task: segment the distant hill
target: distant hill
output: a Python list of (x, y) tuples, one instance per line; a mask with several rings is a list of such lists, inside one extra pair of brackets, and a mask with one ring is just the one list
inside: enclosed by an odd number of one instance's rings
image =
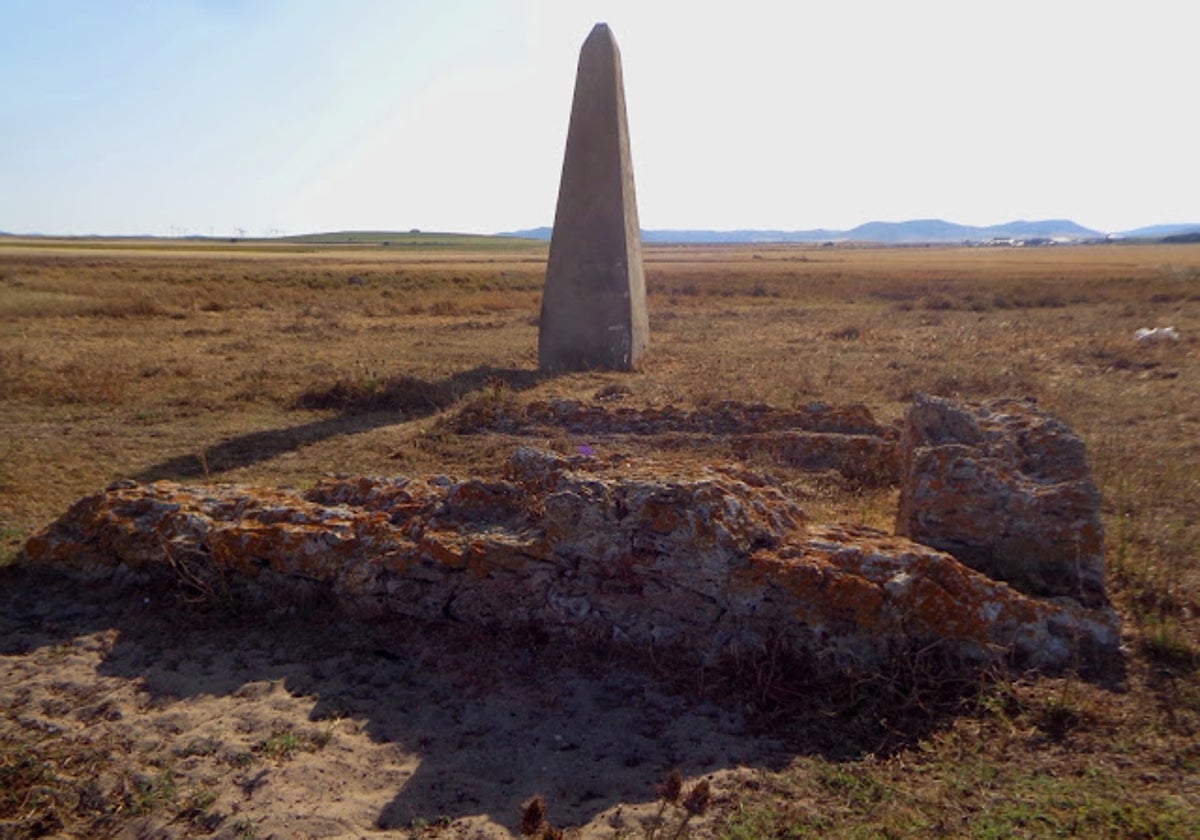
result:
[(1085, 228), (1069, 220), (1015, 221), (1004, 224), (979, 227), (955, 224), (941, 220), (916, 220), (903, 222), (871, 222), (857, 227), (847, 232), (845, 238), (854, 241), (870, 241), (890, 244), (984, 242), (1007, 239), (1020, 240), (1038, 239), (1075, 241), (1104, 238), (1103, 233)]
[[(502, 237), (507, 237), (542, 240), (549, 241), (552, 233), (552, 227), (548, 226), (543, 226), (535, 228), (526, 229), (509, 232), (502, 232), (495, 235)], [(645, 233), (643, 230), (643, 238)]]
[(646, 230), (642, 232), (643, 241), (653, 243), (764, 243), (821, 242), (840, 238), (838, 231), (819, 229), (797, 231), (759, 230), (716, 231), (712, 230)]
[[(725, 231), (701, 230), (642, 230), (642, 240), (649, 243), (805, 243), (846, 241), (853, 242), (874, 242), (884, 244), (917, 244), (926, 243), (949, 244), (1003, 240), (1085, 241), (1105, 238), (1105, 234), (1085, 228), (1069, 220), (1019, 221), (984, 227), (967, 226), (936, 219), (895, 222), (872, 221), (848, 230), (818, 229), (791, 231), (749, 229)], [(549, 226), (503, 233), (497, 235), (532, 239), (550, 239), (552, 230)]]
[(1196, 224), (1162, 224), (1139, 228), (1123, 232), (1122, 236), (1129, 238), (1140, 238), (1155, 239), (1173, 237), (1183, 235), (1200, 233), (1200, 223)]

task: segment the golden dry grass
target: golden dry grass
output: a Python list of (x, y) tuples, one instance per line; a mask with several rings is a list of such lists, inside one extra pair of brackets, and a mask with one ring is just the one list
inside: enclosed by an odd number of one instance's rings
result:
[[(498, 468), (512, 448), (503, 438), (454, 435), (441, 420), (459, 401), (500, 389), (511, 399), (588, 398), (617, 384), (628, 391), (623, 404), (698, 406), (726, 399), (781, 404), (865, 402), (880, 419), (895, 420), (918, 391), (978, 399), (1030, 395), (1082, 433), (1105, 498), (1111, 593), (1129, 623), (1130, 681), (1121, 695), (1084, 684), (1035, 681), (1016, 685), (920, 748), (880, 762), (805, 760), (747, 792), (721, 829), (731, 836), (1069, 835), (1188, 836), (1200, 801), (1200, 561), (1200, 246), (1113, 245), (1030, 249), (751, 247), (652, 247), (645, 250), (653, 345), (641, 372), (536, 377), (536, 321), (545, 247), (495, 250), (217, 246), (177, 248), (2, 242), (0, 263), (0, 551), (10, 556), (23, 538), (79, 497), (125, 476), (306, 485), (328, 472), (484, 472)], [(803, 488), (804, 502), (817, 518), (852, 518), (888, 527), (895, 493), (816, 482)], [(1135, 328), (1175, 325), (1183, 340), (1144, 347), (1132, 340)], [(579, 444), (565, 435), (542, 444), (567, 448)], [(953, 766), (977, 782), (954, 779)]]

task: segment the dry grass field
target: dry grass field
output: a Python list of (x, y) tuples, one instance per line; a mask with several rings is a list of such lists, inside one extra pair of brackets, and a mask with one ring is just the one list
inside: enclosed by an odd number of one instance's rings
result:
[[(1200, 246), (1117, 244), (1064, 248), (649, 247), (646, 252), (652, 348), (640, 372), (536, 375), (536, 322), (546, 247), (513, 242), (206, 243), (60, 242), (0, 240), (0, 567), (6, 612), (0, 618), (0, 834), (77, 836), (490, 836), (517, 829), (521, 800), (544, 793), (550, 817), (587, 836), (846, 837), (1200, 837)], [(392, 777), (371, 777), (378, 802), (360, 791), (362, 820), (291, 828), (282, 815), (306, 808), (333, 814), (333, 786), (300, 787), (294, 801), (258, 792), (337, 766), (357, 772), (352, 753), (379, 767), (388, 736), (362, 723), (362, 713), (320, 715), (304, 698), (332, 692), (284, 678), (297, 656), (336, 670), (367, 667), (282, 617), (223, 613), (182, 602), (155, 616), (26, 576), (10, 563), (23, 540), (79, 498), (118, 478), (306, 486), (325, 474), (496, 473), (516, 444), (500, 435), (456, 433), (452, 416), (472, 401), (611, 397), (628, 406), (704, 406), (727, 400), (781, 405), (864, 402), (882, 421), (896, 419), (920, 392), (964, 397), (1031, 396), (1082, 433), (1104, 498), (1110, 594), (1126, 622), (1126, 671), (1101, 685), (1071, 676), (984, 679), (951, 709), (914, 692), (896, 729), (927, 713), (906, 737), (888, 737), (880, 707), (843, 694), (798, 721), (767, 716), (734, 738), (686, 695), (651, 702), (661, 728), (699, 714), (695, 746), (659, 755), (644, 744), (640, 773), (679, 766), (690, 781), (712, 771), (717, 796), (702, 817), (657, 798), (652, 782), (626, 789), (589, 777), (594, 800), (562, 805), (536, 772), (458, 806), (432, 793), (418, 798)], [(891, 525), (896, 492), (794, 473), (776, 464), (752, 464), (795, 495), (816, 519)], [(202, 637), (251, 661), (264, 646), (274, 650), (261, 672), (187, 693), (132, 687), (136, 673), (172, 656), (178, 672)], [(240, 701), (274, 702), (277, 715), (244, 725), (236, 751), (178, 717), (202, 696), (234, 718)], [(583, 786), (555, 756), (528, 749), (479, 766), (543, 762), (561, 793)], [(413, 736), (412, 753), (465, 778), (474, 772), (447, 757), (454, 749)], [(91, 695), (54, 676), (72, 662), (97, 674)], [(146, 654), (141, 666), (104, 667), (123, 637)], [(1136, 328), (1176, 326), (1182, 340), (1140, 346)], [(106, 692), (133, 692), (119, 720), (94, 712)], [(631, 671), (629, 704), (645, 708), (651, 687)], [(608, 712), (574, 727), (640, 727)], [(371, 644), (340, 627), (349, 651), (370, 658)], [(583, 442), (563, 434), (535, 443), (569, 452)], [(496, 677), (519, 719), (514, 675)], [(429, 727), (466, 726), (461, 716), (430, 716)], [(670, 453), (677, 458), (716, 457), (719, 439), (701, 451)], [(445, 649), (433, 671), (467, 666)], [(83, 619), (64, 607), (74, 597), (90, 604)]]

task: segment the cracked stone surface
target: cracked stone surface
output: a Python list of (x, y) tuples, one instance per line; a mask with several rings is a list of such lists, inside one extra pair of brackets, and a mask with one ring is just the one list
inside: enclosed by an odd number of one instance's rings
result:
[(902, 434), (900, 458), (903, 468), (896, 532), (948, 552), (973, 568), (1029, 594), (1045, 597), (1068, 596), (1090, 606), (1106, 605), (1104, 535), (1100, 514), (1101, 496), (1090, 474), (1083, 440), (1064, 423), (1042, 411), (1030, 400), (1003, 399), (976, 405), (960, 404), (943, 398), (921, 397), (909, 409)]

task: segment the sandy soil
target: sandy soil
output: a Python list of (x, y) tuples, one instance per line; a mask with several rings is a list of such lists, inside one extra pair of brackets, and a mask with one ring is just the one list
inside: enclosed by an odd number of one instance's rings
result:
[(146, 589), (119, 590), (8, 570), (0, 579), (0, 734), (12, 742), (79, 751), (76, 788), (84, 792), (73, 808), (64, 836), (86, 824), (120, 837), (347, 837), (386, 836), (505, 837), (516, 833), (522, 801), (542, 794), (552, 823), (577, 828), (580, 836), (641, 836), (659, 809), (655, 788), (672, 768), (680, 768), (689, 784), (707, 777), (716, 795), (714, 814), (733, 805), (737, 785), (788, 760), (782, 744), (750, 733), (737, 710), (689, 698), (642, 669), (530, 635), (498, 638), (465, 626), (382, 622), (369, 626), (347, 622), (327, 607), (222, 609), (188, 604), (177, 592)]

